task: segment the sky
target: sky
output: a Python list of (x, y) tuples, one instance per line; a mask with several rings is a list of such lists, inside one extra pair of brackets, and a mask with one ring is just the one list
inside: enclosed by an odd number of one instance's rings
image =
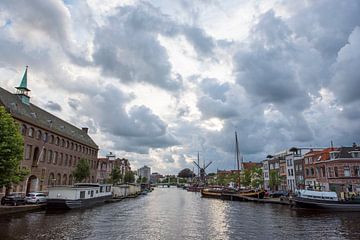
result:
[(177, 174), (183, 168), (193, 168), (199, 151), (201, 163), (213, 161), (207, 172), (235, 168), (235, 131), (238, 135), (240, 153), (245, 161), (262, 161), (268, 155), (293, 147), (328, 147), (333, 140), (335, 146), (350, 146), (353, 142), (360, 143), (360, 0), (331, 1), (279, 0), (260, 1), (204, 0), (151, 1), (99, 0), (1, 0), (0, 5), (0, 85), (12, 93), (20, 82), (26, 65), (28, 65), (28, 86), (31, 90), (31, 102), (78, 127), (88, 127), (90, 135), (100, 148), (99, 156), (104, 156), (110, 151), (130, 160), (133, 170), (147, 164), (153, 172)]

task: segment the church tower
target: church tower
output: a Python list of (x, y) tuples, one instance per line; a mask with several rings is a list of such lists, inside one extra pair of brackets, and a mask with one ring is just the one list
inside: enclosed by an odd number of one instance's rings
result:
[(27, 87), (27, 74), (28, 66), (26, 66), (26, 69), (23, 76), (22, 80), (20, 84), (21, 85), (15, 88), (17, 89), (16, 93), (24, 104), (29, 105), (30, 101), (30, 97), (29, 94), (30, 90)]

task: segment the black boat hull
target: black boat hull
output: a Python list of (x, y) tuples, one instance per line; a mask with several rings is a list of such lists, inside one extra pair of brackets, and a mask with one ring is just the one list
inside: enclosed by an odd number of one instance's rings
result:
[(346, 201), (342, 202), (332, 201), (318, 200), (301, 198), (296, 196), (293, 200), (293, 201), (296, 207), (300, 208), (311, 209), (327, 210), (336, 211), (360, 211), (360, 203), (352, 203), (351, 201), (347, 202)]

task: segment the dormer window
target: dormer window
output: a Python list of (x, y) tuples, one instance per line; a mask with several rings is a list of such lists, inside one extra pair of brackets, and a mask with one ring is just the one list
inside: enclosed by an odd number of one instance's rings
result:
[(360, 151), (351, 151), (350, 153), (353, 159), (354, 158), (360, 158)]
[(339, 151), (333, 151), (331, 152), (330, 153), (330, 160), (332, 160), (338, 158), (339, 154)]

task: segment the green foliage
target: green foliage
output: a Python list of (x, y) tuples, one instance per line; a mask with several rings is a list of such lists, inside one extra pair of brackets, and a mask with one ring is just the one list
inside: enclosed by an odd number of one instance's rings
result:
[(188, 168), (184, 168), (186, 169), (181, 170), (178, 175), (178, 177), (185, 178), (190, 178), (195, 177), (195, 174)]
[(77, 165), (75, 171), (74, 169), (73, 175), (75, 179), (76, 182), (81, 182), (86, 179), (86, 178), (90, 176), (90, 168), (89, 163), (86, 159), (82, 158), (81, 158)]
[(246, 170), (242, 171), (241, 178), (241, 185), (245, 186), (246, 187), (250, 186), (251, 185), (252, 175), (252, 169), (244, 169)]
[(270, 170), (269, 177), (269, 187), (273, 190), (278, 190), (278, 186), (280, 185), (281, 181), (281, 179), (278, 171), (274, 170)]
[(133, 172), (131, 171), (126, 171), (124, 177), (124, 182), (127, 183), (133, 183), (135, 181), (135, 177)]
[(23, 169), (19, 166), (23, 158), (24, 148), (24, 141), (22, 136), (19, 131), (19, 128), (10, 114), (6, 112), (5, 108), (2, 106), (0, 106), (0, 187), (5, 186), (7, 189), (11, 187), (12, 184), (16, 184), (22, 181), (29, 172), (27, 169)]
[(230, 174), (218, 174), (216, 178), (216, 182), (218, 185), (222, 185), (225, 186), (229, 184), (230, 182), (237, 183), (238, 181), (239, 175), (236, 173), (232, 173)]
[(253, 168), (252, 171), (251, 182), (251, 186), (254, 188), (262, 188), (264, 183), (263, 173), (262, 168), (258, 167), (259, 168)]
[(110, 174), (110, 182), (114, 185), (118, 184), (121, 180), (123, 176), (122, 175), (120, 170), (119, 167), (115, 166), (117, 167), (113, 168), (111, 173)]

